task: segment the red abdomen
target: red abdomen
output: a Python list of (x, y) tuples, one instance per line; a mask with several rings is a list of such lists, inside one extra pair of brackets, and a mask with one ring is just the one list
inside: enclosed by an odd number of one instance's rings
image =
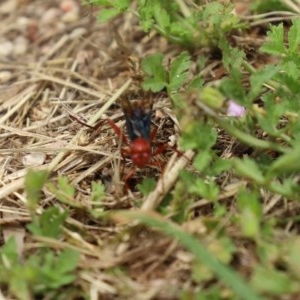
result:
[(139, 167), (143, 167), (147, 165), (150, 162), (151, 158), (151, 149), (150, 142), (147, 140), (143, 138), (139, 137), (132, 141), (130, 145), (130, 151), (131, 159), (134, 164)]

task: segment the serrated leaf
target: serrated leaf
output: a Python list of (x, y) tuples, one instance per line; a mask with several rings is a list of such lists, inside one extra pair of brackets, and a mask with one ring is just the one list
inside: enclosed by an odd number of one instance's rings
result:
[(282, 64), (283, 69), (286, 73), (286, 75), (294, 80), (297, 80), (299, 77), (299, 70), (296, 64), (292, 61), (287, 61)]
[(143, 71), (148, 75), (152, 76), (156, 74), (157, 72), (157, 70), (163, 70), (164, 72), (164, 68), (162, 66), (163, 59), (163, 55), (160, 53), (155, 53), (157, 54), (150, 55), (145, 57), (142, 61), (141, 66)]
[(170, 68), (169, 79), (169, 88), (171, 92), (175, 91), (181, 87), (185, 82), (187, 78), (188, 70), (191, 62), (190, 60), (190, 56), (188, 52), (184, 51), (174, 60)]
[(189, 192), (203, 197), (207, 199), (212, 201), (216, 201), (218, 198), (219, 192), (219, 188), (215, 182), (211, 181), (209, 182), (200, 178), (198, 178), (194, 181), (193, 185), (189, 186)]
[(146, 74), (144, 81), (141, 86), (146, 90), (152, 90), (153, 92), (157, 92), (162, 90), (166, 85), (166, 73), (162, 65), (163, 58), (163, 54), (157, 53), (158, 54), (151, 55), (144, 58), (141, 65), (143, 70)]
[(140, 15), (140, 18), (139, 18), (141, 26), (143, 30), (143, 31), (148, 32), (151, 28), (151, 27), (154, 22), (153, 15), (153, 5), (151, 5), (150, 1), (144, 1), (146, 2), (142, 5), (139, 5), (139, 9), (138, 11)]
[(158, 26), (160, 26), (162, 30), (167, 31), (170, 25), (170, 17), (167, 11), (160, 5), (156, 5), (154, 11), (154, 16), (156, 23), (157, 21)]
[(56, 195), (59, 200), (65, 203), (67, 203), (71, 202), (72, 199), (74, 199), (75, 189), (73, 186), (71, 186), (69, 182), (67, 177), (59, 177), (58, 180), (58, 186), (56, 191), (55, 192)]
[(143, 89), (146, 90), (151, 90), (153, 92), (158, 92), (164, 89), (166, 85), (165, 81), (158, 78), (146, 78), (142, 84)]
[(270, 29), (272, 30), (267, 33), (268, 39), (266, 43), (260, 48), (260, 50), (269, 54), (280, 56), (284, 55), (286, 51), (284, 44), (284, 39), (283, 41), (284, 33), (283, 25), (282, 23), (277, 26), (271, 26)]
[(104, 185), (100, 182), (94, 182), (93, 180), (92, 185), (91, 200), (94, 202), (100, 202), (104, 196), (105, 194), (105, 189)]
[(300, 22), (298, 19), (293, 21), (293, 25), (291, 27), (289, 31), (288, 36), (289, 52), (292, 53), (299, 53), (300, 35)]
[(265, 181), (265, 179), (259, 167), (252, 159), (246, 157), (242, 159), (235, 159), (234, 162), (234, 166), (237, 173), (245, 177), (253, 179), (256, 183), (263, 184)]
[(68, 216), (68, 212), (62, 212), (56, 207), (49, 207), (41, 214), (43, 215), (37, 216), (35, 217), (32, 223), (28, 224), (27, 227), (34, 235), (54, 238), (58, 238), (60, 235), (62, 231), (62, 226), (64, 222)]

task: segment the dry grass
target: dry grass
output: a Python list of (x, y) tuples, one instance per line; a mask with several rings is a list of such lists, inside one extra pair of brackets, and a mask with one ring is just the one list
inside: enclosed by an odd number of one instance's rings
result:
[[(14, 53), (1, 56), (0, 68), (1, 72), (0, 159), (1, 185), (0, 189), (2, 238), (6, 241), (10, 235), (18, 237), (20, 256), (25, 256), (44, 243), (56, 249), (70, 247), (79, 251), (82, 255), (80, 264), (83, 270), (79, 275), (80, 286), (94, 299), (96, 294), (103, 294), (108, 299), (118, 294), (125, 298), (135, 292), (137, 299), (149, 299), (158, 293), (166, 294), (176, 292), (176, 281), (182, 279), (180, 274), (177, 280), (173, 272), (184, 274), (190, 259), (189, 255), (182, 253), (182, 262), (176, 258), (176, 243), (153, 232), (138, 231), (125, 234), (126, 224), (115, 224), (100, 221), (89, 216), (74, 212), (67, 222), (75, 231), (65, 229), (66, 241), (30, 237), (23, 226), (30, 221), (24, 190), (24, 177), (29, 167), (51, 170), (51, 180), (55, 181), (57, 176), (65, 175), (76, 188), (76, 200), (82, 206), (90, 207), (89, 195), (91, 181), (103, 181), (107, 192), (102, 202), (104, 210), (109, 210), (134, 207), (134, 202), (142, 196), (136, 191), (124, 192), (120, 171), (120, 147), (118, 139), (111, 128), (105, 124), (99, 132), (92, 132), (69, 119), (69, 112), (66, 107), (71, 109), (72, 113), (86, 118), (89, 124), (94, 124), (101, 118), (108, 116), (121, 127), (125, 127), (122, 111), (117, 103), (119, 98), (129, 87), (131, 78), (124, 55), (114, 37), (112, 24), (100, 25), (93, 21), (89, 7), (80, 8), (79, 16), (69, 23), (60, 20), (61, 16), (51, 19), (50, 8), (59, 7), (60, 1), (27, 1), (22, 1), (16, 11), (1, 15), (1, 25), (7, 29), (12, 22), (16, 24), (16, 30), (1, 30), (0, 39), (11, 41), (23, 36), (29, 41), (23, 54)], [(166, 55), (166, 60), (174, 52), (165, 42), (154, 35), (146, 36), (138, 29), (133, 18), (116, 20), (114, 25), (124, 41), (133, 54), (142, 57), (158, 49)], [(174, 185), (180, 169), (185, 167), (187, 161), (184, 157), (177, 161), (171, 159), (167, 166), (166, 179), (162, 179), (155, 190), (143, 203), (142, 209), (154, 209), (162, 199), (165, 193)], [(157, 126), (167, 128), (159, 131), (158, 139), (166, 140), (165, 135), (176, 134), (172, 119), (176, 120), (170, 109), (169, 99), (162, 99), (155, 105)], [(61, 206), (50, 193), (46, 193), (37, 211), (41, 212), (49, 205)], [(159, 170), (152, 168), (136, 172), (133, 180), (140, 181), (145, 176), (153, 175), (159, 177)], [(129, 276), (122, 273), (108, 274), (103, 270), (118, 266), (127, 266)], [(174, 290), (163, 287), (168, 277)], [(125, 173), (132, 167), (131, 161), (126, 161)], [(27, 26), (18, 25), (24, 16)], [(192, 153), (187, 153), (188, 158), (192, 157)], [(162, 155), (160, 160), (167, 160)]]
[[(100, 25), (93, 21), (93, 14), (88, 7), (80, 7), (78, 17), (68, 19), (64, 14), (51, 16), (49, 12), (50, 8), (59, 7), (60, 1), (39, 1), (19, 0), (17, 8), (6, 14), (0, 11), (0, 41), (13, 41), (14, 50), (8, 54), (0, 54), (0, 202), (2, 237), (5, 242), (12, 234), (19, 242), (20, 255), (24, 256), (45, 244), (55, 249), (73, 248), (81, 253), (80, 268), (77, 285), (94, 299), (101, 295), (106, 299), (132, 299), (133, 293), (136, 299), (174, 299), (181, 288), (194, 290), (193, 282), (190, 277), (193, 257), (173, 240), (153, 230), (149, 230), (120, 220), (116, 222), (94, 217), (74, 208), (67, 222), (71, 229), (64, 229), (65, 239), (59, 240), (33, 237), (25, 230), (25, 226), (30, 220), (24, 188), (24, 177), (29, 167), (51, 170), (51, 181), (55, 182), (58, 176), (65, 175), (76, 188), (76, 203), (81, 207), (91, 207), (90, 196), (92, 181), (103, 181), (106, 193), (102, 203), (102, 210), (134, 209), (143, 196), (135, 188), (128, 193), (124, 191), (121, 170), (120, 142), (108, 125), (101, 126), (101, 132), (93, 132), (70, 120), (67, 106), (74, 113), (87, 119), (89, 124), (94, 124), (100, 119), (108, 116), (120, 127), (124, 128), (124, 118), (118, 102), (119, 97), (128, 90), (132, 79), (120, 47), (114, 37), (112, 23)], [(134, 186), (147, 176), (153, 176), (158, 179), (155, 190), (142, 201), (141, 210), (156, 210), (168, 191), (174, 187), (179, 171), (187, 167), (194, 154), (188, 151), (181, 159), (171, 152), (157, 158), (167, 164), (162, 175), (156, 168), (147, 168), (136, 173), (133, 178)], [(114, 21), (114, 26), (134, 56), (142, 57), (154, 52), (163, 52), (166, 61), (180, 51), (153, 33), (147, 36), (141, 32), (132, 15)], [(160, 99), (154, 105), (155, 113), (154, 121), (160, 128), (157, 139), (164, 142), (170, 135), (177, 140), (179, 128), (168, 99)], [(256, 259), (249, 242), (243, 239), (238, 231), (225, 218), (222, 227), (210, 233), (204, 238), (206, 242), (213, 239), (219, 230), (226, 229), (231, 237), (235, 238), (239, 247), (239, 270), (246, 275)], [(272, 195), (265, 195), (264, 214), (270, 216), (288, 214), (299, 206)], [(236, 207), (229, 201), (246, 182), (233, 182), (228, 178), (219, 178), (222, 191), (219, 201), (228, 202), (229, 217), (235, 213)], [(242, 151), (237, 143), (228, 136), (221, 134), (217, 147), (221, 150), (221, 156), (229, 157)], [(210, 65), (201, 74), (209, 81), (220, 78), (224, 71), (219, 66), (219, 59), (210, 55)], [(210, 216), (211, 206), (205, 199), (199, 199), (190, 209), (191, 213)], [(185, 223), (186, 231), (205, 236), (208, 228), (198, 220)], [(37, 212), (51, 205), (63, 207), (50, 192), (46, 190)], [(243, 43), (245, 48), (257, 47), (257, 36), (245, 38), (233, 36), (234, 42)], [(15, 48), (25, 46), (16, 42), (24, 36), (28, 44), (23, 52)], [(133, 164), (126, 160), (125, 173), (129, 171)]]

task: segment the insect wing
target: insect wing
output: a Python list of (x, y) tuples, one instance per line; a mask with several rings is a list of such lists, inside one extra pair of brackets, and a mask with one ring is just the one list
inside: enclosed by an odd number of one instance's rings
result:
[(151, 121), (152, 107), (153, 103), (152, 98), (148, 97), (146, 99), (140, 100), (134, 100), (122, 99), (122, 107), (125, 115), (127, 132), (129, 136), (130, 140), (134, 140), (139, 137), (149, 140), (150, 138)]

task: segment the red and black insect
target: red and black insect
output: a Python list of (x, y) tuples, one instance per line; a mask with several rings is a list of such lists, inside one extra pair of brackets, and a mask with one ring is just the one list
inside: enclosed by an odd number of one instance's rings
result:
[(157, 162), (152, 161), (153, 157), (163, 152), (167, 147), (166, 143), (158, 146), (156, 150), (153, 150), (152, 143), (156, 135), (158, 129), (156, 126), (151, 132), (151, 119), (153, 111), (152, 109), (153, 105), (153, 98), (151, 94), (147, 93), (142, 93), (143, 95), (142, 99), (134, 100), (129, 100), (129, 95), (121, 100), (121, 104), (124, 114), (126, 127), (128, 138), (125, 135), (121, 129), (109, 118), (99, 121), (94, 127), (83, 122), (76, 117), (71, 115), (71, 118), (83, 125), (95, 130), (101, 127), (104, 122), (107, 122), (125, 145), (121, 151), (123, 157), (129, 157), (134, 165), (135, 166), (124, 178), (125, 183), (136, 171), (136, 168), (142, 168), (148, 166), (160, 166)]
[(126, 150), (135, 166), (139, 167), (143, 167), (150, 163), (152, 155), (151, 143), (157, 130), (151, 133), (151, 122), (152, 108), (153, 104), (152, 97), (148, 97), (140, 100), (133, 100), (123, 99), (121, 102), (126, 122), (127, 133), (129, 137), (129, 142), (125, 138), (125, 143), (130, 148)]
[(153, 161), (153, 157), (163, 152), (168, 147), (167, 143), (160, 144), (155, 150), (153, 146), (153, 141), (157, 133), (158, 127), (155, 127), (151, 132), (151, 119), (153, 111), (152, 109), (153, 105), (153, 98), (151, 94), (147, 93), (143, 93), (142, 99), (134, 100), (129, 100), (128, 97), (121, 100), (121, 103), (125, 118), (128, 140), (126, 137), (118, 126), (110, 120), (107, 120), (116, 133), (122, 140), (126, 147), (122, 148), (121, 152), (123, 157), (129, 156), (134, 166), (124, 178), (125, 184), (129, 180), (136, 171), (137, 168), (142, 168), (148, 166), (152, 166), (161, 167), (160, 163)]

